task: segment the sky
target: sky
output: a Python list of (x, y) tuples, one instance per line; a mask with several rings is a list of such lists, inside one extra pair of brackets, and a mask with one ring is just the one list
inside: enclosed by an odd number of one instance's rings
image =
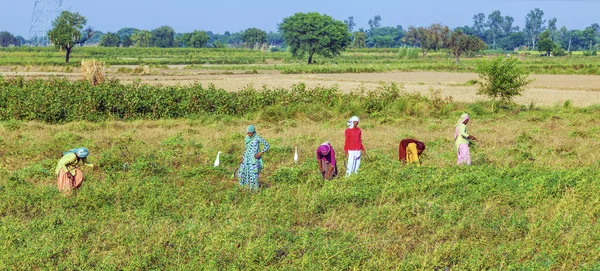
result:
[[(277, 25), (286, 17), (298, 12), (318, 12), (342, 21), (353, 15), (357, 27), (369, 28), (367, 22), (376, 15), (381, 15), (381, 26), (392, 26), (401, 25), (406, 29), (409, 25), (420, 26), (428, 26), (433, 23), (440, 23), (451, 28), (473, 24), (473, 15), (480, 13), (488, 15), (497, 9), (504, 16), (510, 16), (514, 18), (516, 26), (523, 28), (526, 16), (532, 9), (539, 8), (544, 12), (544, 19), (557, 18), (557, 28), (564, 26), (568, 29), (583, 29), (594, 23), (600, 23), (600, 0), (415, 0), (411, 1), (393, 0), (347, 0), (343, 1), (315, 0), (292, 1), (288, 0), (215, 0), (211, 1), (195, 0), (63, 0), (63, 6), (86, 17), (89, 25), (95, 30), (105, 32), (115, 32), (124, 27), (131, 27), (147, 30), (151, 30), (164, 25), (170, 26), (178, 33), (192, 32), (194, 30), (212, 31), (213, 33), (236, 32), (254, 27), (267, 31), (277, 31)], [(41, 8), (44, 2), (52, 2), (54, 7), (59, 0), (0, 0), (0, 31), (5, 31), (28, 38), (32, 20), (35, 2)]]

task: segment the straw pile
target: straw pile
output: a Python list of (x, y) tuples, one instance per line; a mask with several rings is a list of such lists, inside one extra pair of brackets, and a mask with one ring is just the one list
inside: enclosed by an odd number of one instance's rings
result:
[(93, 59), (87, 61), (82, 59), (81, 67), (83, 79), (89, 81), (93, 86), (103, 83), (105, 80), (105, 76), (103, 70), (103, 63), (97, 60)]

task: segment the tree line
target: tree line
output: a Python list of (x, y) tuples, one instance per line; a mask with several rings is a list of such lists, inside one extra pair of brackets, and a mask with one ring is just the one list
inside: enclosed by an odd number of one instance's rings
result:
[[(369, 28), (354, 30), (356, 25), (352, 16), (342, 22), (318, 13), (300, 13), (287, 17), (278, 26), (278, 32), (267, 32), (257, 28), (251, 28), (235, 33), (216, 34), (209, 31), (195, 30), (189, 33), (177, 33), (169, 26), (164, 26), (151, 30), (142, 30), (134, 28), (123, 28), (115, 33), (105, 33), (84, 27), (87, 21), (83, 16), (75, 12), (64, 11), (54, 20), (52, 28), (47, 35), (56, 47), (66, 50), (66, 63), (73, 46), (96, 43), (100, 46), (113, 47), (156, 47), (160, 48), (183, 47), (195, 48), (210, 47), (244, 47), (253, 49), (276, 50), (286, 46), (293, 55), (308, 56), (308, 64), (312, 63), (313, 55), (334, 56), (348, 47), (363, 48), (419, 47), (424, 58), (429, 51), (445, 49), (456, 58), (457, 64), (461, 55), (473, 53), (487, 48), (504, 51), (520, 49), (529, 50), (536, 49), (545, 55), (563, 55), (573, 50), (586, 50), (595, 56), (600, 38), (600, 26), (595, 23), (583, 30), (567, 30), (564, 26), (558, 29), (556, 18), (545, 20), (543, 10), (535, 9), (527, 13), (525, 28), (521, 31), (511, 16), (504, 16), (498, 11), (494, 11), (487, 16), (481, 12), (473, 16), (473, 25), (453, 28), (435, 22), (428, 27), (411, 25), (406, 29), (399, 25), (392, 27), (381, 26), (382, 17), (377, 15), (368, 21)], [(0, 46), (16, 45), (23, 42), (4, 30), (0, 35)]]

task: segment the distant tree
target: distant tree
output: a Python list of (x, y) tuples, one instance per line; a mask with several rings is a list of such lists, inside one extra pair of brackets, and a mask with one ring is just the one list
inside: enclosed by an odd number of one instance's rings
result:
[(364, 32), (356, 31), (358, 32), (354, 32), (352, 46), (354, 48), (365, 48), (366, 46), (366, 33)]
[(107, 33), (103, 35), (99, 43), (99, 46), (108, 47), (117, 47), (120, 45), (120, 41), (119, 36), (115, 33), (107, 32)]
[(420, 46), (422, 53), (422, 57), (424, 58), (430, 49), (434, 49), (435, 47), (434, 40), (432, 40), (433, 35), (431, 34), (429, 29), (421, 26), (417, 27), (409, 26), (405, 36), (404, 35), (403, 41), (414, 46)]
[(538, 42), (538, 48), (539, 52), (544, 52), (544, 55), (549, 56), (555, 47), (556, 46), (553, 41), (552, 43), (551, 36), (549, 30), (545, 31), (539, 35)]
[(505, 16), (503, 20), (502, 27), (502, 31), (504, 35), (504, 37), (506, 37), (512, 33), (519, 30), (519, 28), (518, 26), (514, 27), (513, 25), (514, 21), (514, 18), (510, 16)]
[(427, 30), (426, 32), (427, 38), (430, 42), (430, 49), (436, 50), (436, 51), (444, 47), (446, 40), (449, 35), (450, 31), (448, 27), (440, 24), (439, 23), (435, 23), (431, 25), (430, 25)]
[(271, 45), (281, 45), (284, 43), (282, 34), (278, 32), (272, 32), (272, 31), (267, 34), (267, 42)]
[(299, 56), (308, 55), (308, 64), (312, 63), (313, 55), (318, 54), (327, 57), (339, 55), (350, 43), (350, 37), (346, 26), (343, 22), (333, 19), (327, 15), (322, 15), (315, 12), (309, 13), (297, 13), (292, 16), (284, 18), (283, 22), (279, 26), (280, 31), (282, 31), (285, 42), (294, 56)]
[(23, 37), (19, 35), (17, 37), (16, 35), (17, 45), (19, 45), (20, 46), (24, 44), (27, 44), (29, 41)]
[(548, 25), (547, 29), (549, 32), (551, 41), (553, 41), (554, 42), (556, 38), (555, 39), (557, 32), (557, 28), (556, 24), (557, 20), (556, 18), (553, 18), (548, 21)]
[(380, 47), (378, 48), (386, 47), (388, 48), (400, 46), (402, 43), (402, 39), (404, 36), (404, 32), (401, 26), (397, 25), (399, 26), (393, 27), (380, 27), (369, 30), (369, 36), (366, 42), (367, 47)]
[(201, 31), (195, 30), (193, 32), (189, 33), (185, 33), (180, 37), (181, 43), (182, 43), (184, 47), (197, 48), (199, 48), (206, 47), (208, 43), (209, 39), (208, 35), (205, 31)]
[(371, 29), (380, 27), (381, 16), (379, 15), (375, 15), (373, 19), (369, 19), (368, 24), (370, 28)]
[(347, 20), (344, 20), (345, 25), (346, 24), (348, 31), (348, 32), (352, 33), (353, 30), (356, 25), (354, 22), (354, 20), (353, 16), (349, 16)]
[(267, 33), (264, 31), (260, 29), (256, 28), (249, 28), (244, 31), (242, 35), (242, 39), (246, 47), (252, 48), (256, 45), (259, 44), (263, 44), (267, 42)]
[(502, 16), (500, 11), (496, 10), (489, 14), (487, 20), (485, 24), (487, 26), (490, 36), (493, 48), (496, 49), (496, 39), (502, 36), (503, 34), (503, 29), (502, 27), (504, 23), (504, 19)]
[(142, 30), (140, 31), (135, 33), (131, 35), (131, 37), (132, 45), (136, 47), (150, 47), (152, 44), (152, 36), (153, 36), (152, 32), (151, 32), (147, 30)]
[(151, 45), (155, 47), (163, 48), (167, 48), (174, 47), (175, 44), (174, 39), (174, 35), (175, 33), (173, 29), (169, 26), (162, 26), (158, 28), (153, 30), (152, 29)]
[(18, 45), (17, 40), (14, 35), (13, 35), (9, 32), (5, 31), (1, 31), (3, 32), (0, 32), (0, 47), (7, 47), (11, 45)]
[(536, 48), (536, 44), (537, 40), (539, 34), (543, 32), (545, 29), (544, 25), (546, 21), (543, 18), (544, 12), (537, 8), (534, 10), (530, 11), (526, 17), (525, 31), (526, 35), (530, 38), (531, 42), (532, 48)]
[(593, 45), (595, 41), (596, 37), (596, 32), (594, 28), (592, 27), (586, 27), (582, 32), (583, 40), (584, 38), (585, 42), (589, 44), (589, 51), (592, 51)]
[(121, 40), (121, 46), (124, 47), (130, 47), (134, 45), (133, 40), (132, 42), (131, 36), (124, 36)]
[(85, 43), (86, 44), (94, 44), (99, 43), (101, 39), (104, 34), (103, 32), (99, 31), (92, 31), (92, 33), (91, 37), (86, 40)]
[(486, 45), (479, 37), (466, 35), (460, 30), (456, 30), (451, 33), (449, 37), (446, 41), (446, 46), (455, 58), (456, 64), (459, 64), (460, 58), (461, 55), (466, 52), (476, 52), (485, 49)]
[(472, 27), (475, 33), (475, 35), (483, 39), (484, 37), (485, 39), (485, 23), (486, 18), (484, 14), (482, 13), (480, 13), (473, 16), (473, 27)]
[(129, 37), (133, 34), (139, 32), (140, 30), (136, 28), (126, 27), (127, 28), (122, 28), (117, 31), (116, 33), (119, 37), (120, 40), (122, 40), (125, 38), (123, 37), (129, 36)]
[(90, 27), (84, 31), (84, 27), (87, 22), (86, 18), (77, 13), (73, 13), (68, 11), (64, 11), (52, 22), (53, 28), (48, 33), (48, 37), (57, 49), (65, 50), (66, 52), (65, 62), (68, 63), (72, 49), (75, 45), (84, 43), (87, 39), (91, 37), (93, 31)]
[(480, 61), (476, 66), (476, 70), (479, 75), (479, 88), (477, 92), (478, 95), (485, 95), (492, 99), (492, 111), (494, 111), (494, 103), (498, 98), (503, 102), (511, 102), (513, 97), (522, 94), (524, 87), (532, 81), (528, 79), (529, 73), (523, 68), (517, 65), (518, 59), (513, 57), (511, 58), (506, 58), (501, 56), (490, 61), (485, 60)]

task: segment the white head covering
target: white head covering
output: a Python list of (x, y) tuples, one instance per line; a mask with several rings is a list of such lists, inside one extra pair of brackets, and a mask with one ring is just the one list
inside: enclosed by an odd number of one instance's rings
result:
[(458, 126), (464, 122), (465, 120), (469, 119), (469, 115), (467, 113), (463, 113), (459, 119), (456, 125), (457, 126)]
[(354, 123), (353, 123), (354, 121), (359, 122), (359, 118), (356, 116), (354, 116), (350, 118), (347, 125), (348, 125), (349, 128), (352, 129), (354, 128)]

